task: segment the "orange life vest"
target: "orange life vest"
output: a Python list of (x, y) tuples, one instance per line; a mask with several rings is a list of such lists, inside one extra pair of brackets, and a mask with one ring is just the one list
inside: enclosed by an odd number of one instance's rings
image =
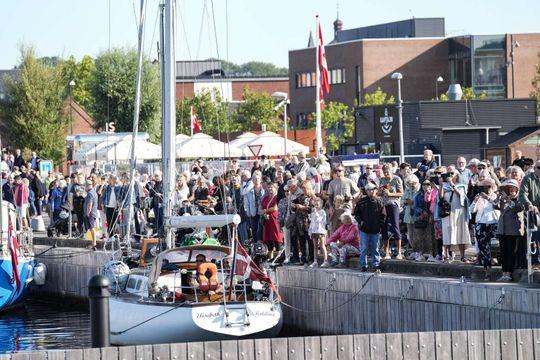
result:
[(204, 263), (197, 265), (198, 281), (199, 286), (199, 290), (204, 292), (209, 291), (214, 291), (218, 290), (219, 285), (218, 278), (218, 271), (217, 266), (213, 263)]

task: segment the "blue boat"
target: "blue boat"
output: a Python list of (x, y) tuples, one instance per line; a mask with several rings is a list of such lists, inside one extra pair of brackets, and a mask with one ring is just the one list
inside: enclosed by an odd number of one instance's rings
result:
[(16, 217), (13, 205), (5, 201), (2, 201), (2, 226), (0, 248), (0, 313), (1, 313), (22, 303), (33, 279), (34, 259), (32, 240), (32, 235), (24, 232), (17, 232), (17, 236), (19, 244), (18, 259), (18, 264), (17, 268), (20, 279), (20, 286), (18, 286), (15, 280), (13, 264), (8, 240), (9, 218), (15, 226)]

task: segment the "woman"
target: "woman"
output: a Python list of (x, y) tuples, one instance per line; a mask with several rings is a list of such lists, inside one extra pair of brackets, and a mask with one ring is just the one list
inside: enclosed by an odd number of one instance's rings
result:
[(278, 221), (277, 194), (277, 184), (271, 182), (268, 186), (268, 193), (262, 200), (261, 205), (263, 220), (262, 240), (267, 246), (270, 251), (269, 253), (270, 257), (273, 257), (272, 252), (281, 250), (283, 244), (283, 240)]
[(470, 235), (468, 227), (469, 216), (467, 195), (465, 185), (459, 183), (459, 174), (452, 169), (447, 174), (445, 177), (440, 179), (439, 196), (439, 204), (446, 202), (449, 206), (449, 214), (445, 214), (441, 213), (441, 206), (439, 206), (439, 217), (442, 218), (442, 236), (446, 259), (450, 259), (450, 251), (452, 246), (458, 246), (462, 262), (465, 262), (465, 247), (470, 244)]
[(177, 176), (173, 199), (173, 206), (178, 209), (180, 209), (185, 201), (189, 199), (190, 195), (190, 190), (187, 184), (187, 180), (185, 174), (181, 174)]
[(417, 251), (421, 254), (422, 258), (418, 257), (418, 260), (423, 260), (423, 255), (428, 254), (428, 261), (432, 262), (435, 261), (433, 249), (433, 217), (430, 208), (432, 202), (434, 202), (434, 195), (436, 198), (436, 193), (433, 189), (430, 181), (426, 179), (423, 182), (421, 188), (414, 197), (412, 208), (414, 215), (414, 228), (415, 238), (412, 243), (413, 251)]
[[(312, 211), (314, 204), (314, 196), (312, 187), (310, 181), (304, 181), (301, 186), (302, 194), (292, 201), (291, 207), (294, 211), (296, 215), (296, 225), (291, 236), (292, 241), (299, 241), (298, 248), (302, 252), (301, 263), (307, 263), (305, 262), (313, 263), (315, 258), (313, 244), (308, 233), (310, 220), (309, 219), (309, 215)], [(308, 249), (306, 250), (306, 244)]]
[(518, 166), (509, 166), (506, 172), (506, 176), (508, 180), (513, 180), (517, 181), (518, 185), (520, 185), (523, 178), (525, 174), (524, 173), (522, 169)]
[(519, 244), (525, 242), (524, 236), (525, 232), (524, 225), (524, 208), (518, 200), (519, 183), (515, 180), (511, 179), (503, 183), (500, 188), (499, 196), (496, 207), (501, 210), (497, 228), (497, 233), (499, 234), (501, 251), (501, 259), (503, 275), (496, 281), (503, 282), (512, 281), (512, 274), (519, 259)]
[(228, 189), (225, 184), (225, 180), (220, 176), (215, 176), (212, 181), (213, 183), (212, 195), (212, 199), (214, 204), (214, 209), (216, 213), (222, 213), (225, 208), (227, 200)]
[(261, 182), (261, 178), (258, 174), (254, 174), (251, 181), (253, 185), (247, 193), (245, 199), (245, 204), (246, 214), (249, 220), (249, 225), (251, 230), (251, 234), (253, 241), (258, 241), (262, 240), (262, 228), (259, 232), (260, 218), (259, 211), (263, 196), (265, 195), (264, 188), (263, 190)]
[(210, 193), (207, 184), (206, 179), (201, 175), (197, 180), (196, 186), (189, 200), (194, 204), (198, 205), (200, 211), (204, 212), (209, 203), (210, 197)]
[(409, 258), (419, 261), (424, 261), (416, 232), (414, 211), (413, 209), (414, 199), (420, 190), (420, 186), (418, 177), (412, 173), (405, 180), (405, 189), (403, 197), (401, 199), (401, 206), (403, 210), (403, 222), (407, 227), (407, 238), (412, 247), (413, 251)]
[(484, 268), (485, 272), (484, 280), (489, 281), (492, 264), (491, 247), (491, 239), (495, 236), (496, 228), (499, 217), (499, 211), (493, 207), (497, 197), (495, 192), (496, 186), (494, 179), (487, 179), (477, 183), (480, 191), (476, 196), (470, 207), (470, 212), (476, 214), (475, 220), (474, 229), (479, 251), (478, 255), (480, 263)]
[(334, 266), (337, 262), (337, 267), (342, 268), (346, 267), (346, 258), (353, 256), (358, 256), (360, 253), (360, 240), (358, 227), (350, 212), (345, 212), (340, 216), (342, 223), (340, 226), (327, 240), (327, 245), (329, 245), (331, 251), (330, 255), (332, 258)]

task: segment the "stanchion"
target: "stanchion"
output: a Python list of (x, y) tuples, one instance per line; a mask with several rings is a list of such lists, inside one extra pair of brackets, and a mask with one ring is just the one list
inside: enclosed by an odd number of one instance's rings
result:
[(106, 347), (110, 346), (110, 330), (109, 307), (109, 280), (105, 276), (99, 275), (95, 275), (90, 279), (88, 284), (89, 290), (90, 313), (91, 323), (91, 335), (92, 347)]

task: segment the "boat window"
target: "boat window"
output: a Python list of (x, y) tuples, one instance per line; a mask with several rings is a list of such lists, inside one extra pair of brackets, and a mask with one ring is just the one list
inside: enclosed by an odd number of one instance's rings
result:
[(140, 279), (137, 281), (136, 290), (139, 290), (141, 286), (142, 280), (143, 279)]
[(129, 278), (127, 285), (127, 288), (135, 289), (136, 281), (137, 280), (133, 278)]

